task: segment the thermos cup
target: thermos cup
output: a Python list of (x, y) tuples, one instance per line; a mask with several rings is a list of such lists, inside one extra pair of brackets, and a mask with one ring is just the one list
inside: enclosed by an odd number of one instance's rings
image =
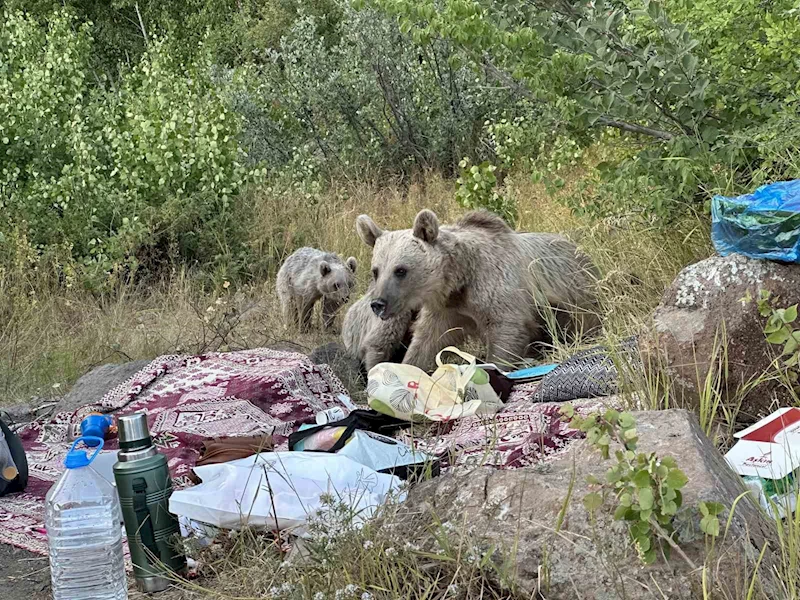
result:
[(157, 451), (150, 436), (145, 413), (137, 413), (118, 418), (118, 435), (119, 445), (118, 460), (113, 469), (137, 585), (140, 590), (148, 593), (162, 591), (169, 586), (169, 572), (182, 573), (186, 567), (186, 558), (175, 546), (180, 534), (177, 518), (168, 511), (169, 498), (172, 492), (172, 484), (165, 456)]

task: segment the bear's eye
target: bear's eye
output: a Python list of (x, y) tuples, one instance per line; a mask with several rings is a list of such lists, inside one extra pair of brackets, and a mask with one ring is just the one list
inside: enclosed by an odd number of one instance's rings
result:
[(407, 269), (403, 267), (399, 267), (395, 269), (394, 273), (396, 277), (400, 279), (404, 278), (407, 274)]
[(372, 274), (374, 279), (377, 280), (378, 278), (379, 273), (378, 268), (373, 268), (372, 270)]

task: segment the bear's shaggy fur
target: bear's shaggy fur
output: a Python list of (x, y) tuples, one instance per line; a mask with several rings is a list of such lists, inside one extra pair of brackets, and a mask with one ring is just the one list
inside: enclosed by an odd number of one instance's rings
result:
[(431, 210), (422, 210), (416, 216), (412, 230), (383, 231), (366, 215), (358, 216), (356, 226), (361, 239), (373, 248), (370, 305), (376, 315), (386, 322), (415, 310), (420, 311), (414, 325), (413, 338), (403, 362), (427, 369), (432, 369), (436, 353), (446, 346), (462, 344), (466, 336), (478, 336), (487, 346), (487, 359), (502, 364), (514, 364), (528, 353), (530, 344), (548, 339), (548, 324), (556, 324), (564, 333), (587, 332), (599, 326), (594, 289), (598, 275), (596, 267), (572, 242), (556, 234), (514, 232), (498, 217), (485, 211), (470, 212), (452, 226), (440, 226), (437, 216)]
[(370, 307), (372, 289), (369, 289), (365, 295), (351, 305), (345, 315), (342, 327), (342, 338), (345, 349), (353, 356), (361, 361), (367, 372), (375, 365), (382, 362), (401, 362), (411, 340), (411, 331), (416, 311), (408, 311), (384, 320), (377, 317)]
[(306, 247), (299, 249), (286, 259), (277, 275), (276, 288), (285, 322), (305, 330), (309, 329), (313, 308), (317, 301), (323, 299), (323, 321), (326, 328), (330, 328), (339, 309), (349, 300), (350, 294), (355, 285), (356, 258), (351, 257), (344, 261), (337, 255), (312, 248)]

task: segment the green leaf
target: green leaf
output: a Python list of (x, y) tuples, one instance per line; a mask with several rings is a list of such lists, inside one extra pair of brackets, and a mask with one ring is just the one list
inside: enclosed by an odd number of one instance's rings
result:
[(627, 493), (625, 493), (620, 496), (619, 502), (620, 500), (620, 505), (626, 507), (630, 507), (632, 504), (633, 500), (631, 494)]
[(795, 304), (785, 310), (783, 321), (787, 323), (792, 323), (797, 319), (798, 313), (798, 306), (799, 305)]
[(653, 508), (654, 502), (654, 498), (652, 489), (648, 487), (639, 489), (638, 494), (638, 503), (642, 510), (649, 510)]
[(619, 417), (619, 422), (622, 427), (626, 429), (635, 426), (635, 419), (631, 414), (627, 412), (622, 412)]
[(595, 492), (591, 492), (583, 498), (583, 503), (585, 507), (589, 512), (593, 512), (602, 506), (603, 502), (602, 498), (599, 494)]
[(636, 472), (632, 478), (633, 484), (638, 488), (649, 488), (652, 484), (652, 480), (649, 473), (643, 469)]
[(680, 469), (674, 468), (670, 470), (665, 482), (668, 486), (674, 489), (680, 489), (684, 487), (688, 481), (688, 478)]
[(646, 535), (650, 532), (650, 526), (646, 522), (638, 521), (630, 527), (631, 535), (635, 538), (640, 537)]
[(711, 515), (709, 515), (702, 518), (700, 523), (700, 527), (703, 532), (710, 536), (715, 537), (719, 535), (720, 531), (720, 523), (718, 517)]
[(719, 130), (715, 127), (711, 126), (703, 127), (702, 133), (702, 137), (703, 141), (710, 144), (717, 140), (719, 134)]
[(620, 92), (623, 96), (629, 97), (632, 96), (637, 92), (638, 88), (637, 84), (634, 82), (626, 82), (621, 85)]
[(586, 478), (587, 483), (591, 485), (601, 485), (602, 482), (593, 475), (588, 475)]
[(683, 56), (681, 62), (683, 67), (689, 77), (693, 77), (698, 61), (697, 57), (691, 54), (687, 54)]
[(791, 334), (787, 328), (781, 328), (780, 330), (773, 333), (767, 336), (767, 341), (772, 344), (783, 344), (789, 339)]
[(643, 562), (648, 565), (656, 563), (657, 555), (655, 548), (652, 548), (646, 552), (643, 557)]
[(674, 458), (670, 456), (666, 456), (661, 459), (661, 464), (666, 467), (671, 469), (677, 467), (677, 462)]
[(625, 517), (629, 509), (628, 507), (621, 505), (616, 508), (613, 516), (614, 520), (623, 520)]
[(669, 515), (675, 515), (678, 510), (677, 504), (673, 501), (668, 501), (663, 504), (662, 509), (662, 514)]
[(650, 535), (643, 535), (635, 538), (635, 542), (637, 545), (640, 552), (645, 553), (650, 549), (652, 544)]

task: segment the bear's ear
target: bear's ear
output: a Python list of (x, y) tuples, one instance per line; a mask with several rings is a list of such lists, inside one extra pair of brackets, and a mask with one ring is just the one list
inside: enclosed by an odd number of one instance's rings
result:
[(356, 228), (358, 234), (364, 243), (371, 247), (375, 245), (377, 238), (381, 236), (383, 232), (374, 222), (369, 216), (361, 214), (356, 220)]
[(320, 273), (322, 277), (324, 277), (328, 275), (331, 271), (331, 269), (329, 263), (323, 260), (320, 264)]
[(356, 258), (351, 256), (347, 259), (346, 264), (349, 269), (355, 274), (357, 266), (357, 262)]
[(418, 238), (428, 243), (432, 243), (437, 239), (439, 231), (439, 222), (435, 213), (427, 208), (418, 213), (415, 219), (413, 227), (413, 235)]

